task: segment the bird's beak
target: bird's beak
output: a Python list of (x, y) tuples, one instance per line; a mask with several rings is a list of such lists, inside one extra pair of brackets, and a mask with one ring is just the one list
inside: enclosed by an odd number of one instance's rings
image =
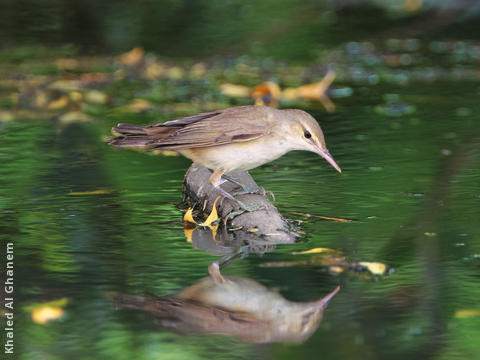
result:
[(331, 164), (338, 172), (342, 172), (341, 168), (338, 165), (331, 154), (327, 151), (322, 150), (319, 146), (314, 146), (314, 152), (315, 152), (321, 156)]

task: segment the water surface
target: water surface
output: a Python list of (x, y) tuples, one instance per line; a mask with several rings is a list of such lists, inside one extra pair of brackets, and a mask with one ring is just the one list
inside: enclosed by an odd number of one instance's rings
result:
[[(0, 180), (1, 238), (15, 244), (15, 349), (22, 359), (152, 359), (202, 359), (293, 358), (352, 359), (472, 359), (480, 357), (480, 317), (460, 315), (462, 310), (479, 310), (480, 230), (480, 143), (478, 83), (465, 81), (427, 83), (360, 85), (353, 82), (342, 84), (353, 88), (355, 96), (336, 100), (337, 112), (329, 115), (316, 107), (304, 108), (318, 119), (326, 135), (327, 145), (344, 172), (339, 174), (317, 155), (298, 151), (250, 172), (259, 184), (276, 194), (275, 206), (289, 219), (302, 221), (300, 228), (305, 234), (294, 245), (280, 245), (262, 257), (253, 254), (226, 267), (222, 273), (252, 279), (294, 301), (314, 301), (341, 285), (341, 290), (331, 302), (317, 331), (302, 344), (249, 344), (224, 335), (184, 335), (157, 327), (147, 312), (114, 308), (110, 294), (165, 295), (180, 291), (207, 275), (207, 266), (219, 257), (194, 248), (185, 238), (181, 209), (183, 176), (190, 162), (182, 157), (153, 156), (131, 151), (116, 151), (101, 140), (119, 119), (107, 114), (93, 122), (62, 125), (41, 118), (0, 124)], [(315, 248), (329, 248), (340, 251), (348, 261), (382, 262), (392, 269), (389, 274), (377, 276), (349, 271), (336, 273), (317, 263), (286, 267), (268, 265), (310, 259), (291, 253)], [(26, 306), (60, 298), (68, 298), (63, 318), (44, 324), (34, 323)], [(402, 114), (390, 109), (385, 94), (398, 93), (399, 103), (415, 107), (413, 112)], [(355, 219), (349, 223), (323, 220), (303, 214)]]

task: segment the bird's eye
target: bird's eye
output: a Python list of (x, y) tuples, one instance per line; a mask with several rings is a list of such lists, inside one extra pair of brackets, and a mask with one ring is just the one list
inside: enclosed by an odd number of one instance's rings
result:
[(310, 139), (312, 137), (311, 133), (307, 130), (304, 130), (304, 137), (308, 139)]

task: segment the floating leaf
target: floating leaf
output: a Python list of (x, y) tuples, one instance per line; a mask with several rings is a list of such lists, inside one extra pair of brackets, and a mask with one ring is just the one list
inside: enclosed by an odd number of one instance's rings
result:
[(112, 192), (109, 190), (104, 189), (100, 189), (98, 190), (89, 191), (77, 192), (72, 192), (68, 193), (68, 195), (75, 196), (91, 195), (95, 195), (108, 194)]
[(387, 267), (385, 264), (378, 262), (359, 262), (358, 264), (361, 266), (365, 267), (368, 271), (374, 275), (382, 275), (387, 271)]
[(355, 220), (343, 218), (333, 217), (324, 216), (320, 215), (314, 215), (307, 213), (295, 212), (291, 212), (293, 213), (291, 214), (304, 216), (308, 218), (312, 218), (311, 217), (320, 219), (324, 220), (328, 220), (338, 222), (354, 222)]
[(297, 255), (309, 254), (320, 253), (334, 253), (338, 252), (338, 251), (328, 248), (313, 248), (315, 249), (306, 250), (308, 251), (293, 252), (290, 254)]
[(64, 314), (64, 310), (62, 308), (58, 307), (47, 306), (44, 306), (36, 308), (32, 311), (32, 319), (35, 323), (40, 324), (45, 324), (53, 320), (60, 318)]
[(478, 316), (480, 315), (480, 309), (468, 309), (466, 310), (457, 310), (455, 313), (455, 318), (467, 318), (471, 317)]
[(65, 307), (68, 303), (68, 298), (61, 298), (49, 302), (37, 304), (33, 304), (25, 307), (24, 309), (32, 313), (32, 319), (35, 323), (40, 324), (44, 324), (52, 320), (60, 318), (64, 313), (63, 307)]
[(353, 220), (349, 219), (333, 217), (331, 217), (323, 216), (317, 215), (312, 216), (320, 219), (329, 220), (337, 222), (353, 222)]
[(68, 106), (69, 105), (69, 101), (67, 97), (65, 96), (61, 96), (61, 97), (49, 103), (46, 108), (50, 110), (56, 110), (64, 108)]

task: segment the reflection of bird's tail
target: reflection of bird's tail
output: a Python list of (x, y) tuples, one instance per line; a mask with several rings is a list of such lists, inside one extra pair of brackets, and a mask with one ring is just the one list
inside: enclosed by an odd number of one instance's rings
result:
[(167, 136), (171, 129), (164, 127), (159, 127), (143, 126), (128, 124), (118, 124), (116, 127), (112, 128), (112, 132), (117, 136), (113, 137), (108, 140), (109, 144), (119, 147), (126, 147), (146, 149), (150, 147), (149, 145), (152, 141), (160, 139), (163, 137)]

